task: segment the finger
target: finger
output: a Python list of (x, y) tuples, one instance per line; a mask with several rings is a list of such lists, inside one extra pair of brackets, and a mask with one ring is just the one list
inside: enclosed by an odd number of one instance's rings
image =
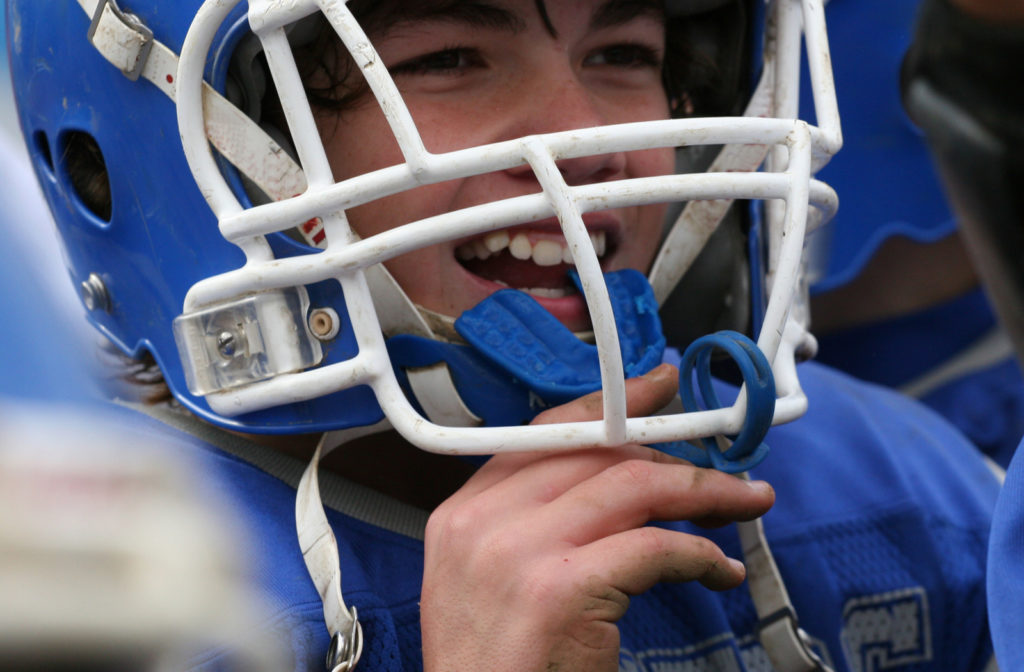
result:
[(438, 508), (434, 515), (443, 517), (458, 511), (460, 516), (471, 515), (482, 521), (487, 520), (495, 521), (530, 512), (552, 501), (581, 481), (588, 479), (623, 460), (640, 459), (683, 462), (678, 459), (645, 446), (631, 444), (614, 448), (585, 449), (554, 453), (516, 454), (502, 454), (494, 457)]
[[(774, 491), (768, 483), (761, 481), (747, 481), (714, 470), (699, 468), (684, 464), (660, 463), (639, 459), (631, 459), (616, 463), (592, 477), (577, 484), (539, 511), (536, 524), (539, 529), (564, 529), (563, 538), (578, 545), (657, 520), (689, 520), (724, 523), (739, 520), (750, 520), (765, 514), (774, 503)], [(567, 528), (565, 521), (572, 521)]]
[[(627, 413), (632, 417), (654, 413), (662, 408), (673, 399), (678, 389), (678, 370), (670, 364), (662, 364), (643, 376), (626, 380)], [(555, 453), (545, 452), (530, 452), (498, 455), (487, 462), (453, 497), (455, 501), (464, 501), (521, 471), (528, 465), (549, 459)], [(594, 420), (602, 418), (601, 393), (595, 392), (572, 402), (546, 411), (535, 418), (532, 424), (546, 424)], [(548, 483), (564, 482), (569, 475), (550, 472)], [(604, 468), (605, 464), (586, 468), (578, 478), (583, 478)], [(657, 452), (646, 448), (632, 447), (646, 455)], [(665, 458), (661, 452), (651, 459), (661, 460)], [(620, 458), (609, 456), (608, 463)], [(574, 462), (571, 458), (566, 464)], [(575, 466), (582, 466), (577, 462)]]
[(742, 563), (729, 557), (713, 542), (703, 537), (656, 527), (643, 527), (619, 533), (573, 550), (563, 556), (563, 564), (576, 576), (598, 577), (604, 584), (630, 595), (641, 594), (660, 582), (683, 582), (695, 580), (712, 590), (723, 590), (736, 587), (745, 579), (746, 571)]
[(498, 455), (491, 459), (485, 467), (495, 462), (500, 471), (475, 474), (446, 504), (459, 504), (487, 491), (488, 496), (497, 499), (502, 507), (537, 505), (545, 504), (555, 499), (577, 484), (588, 479), (625, 460), (635, 460), (686, 465), (690, 463), (647, 446), (629, 444), (612, 448), (581, 449), (561, 452), (524, 455)]
[[(678, 391), (678, 371), (675, 366), (666, 363), (660, 365), (643, 376), (627, 379), (625, 383), (626, 387), (627, 417), (636, 417), (654, 414), (670, 403)], [(535, 418), (531, 424), (548, 424), (598, 420), (603, 417), (603, 392), (597, 391), (566, 404), (544, 411)]]

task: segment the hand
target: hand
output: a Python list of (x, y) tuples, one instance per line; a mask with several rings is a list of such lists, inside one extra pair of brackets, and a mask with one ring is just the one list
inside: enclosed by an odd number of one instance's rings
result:
[[(627, 445), (618, 448), (495, 456), (433, 513), (427, 526), (421, 618), (425, 670), (586, 670), (618, 670), (619, 633), (616, 623), (626, 612), (630, 596), (642, 593), (660, 581), (698, 581), (713, 590), (735, 587), (745, 578), (744, 566), (705, 538), (645, 525), (653, 520), (689, 520), (711, 525), (756, 518), (772, 507), (774, 493), (766, 482), (749, 483), (724, 473), (702, 469), (642, 445)], [(651, 414), (664, 406), (677, 392), (676, 368), (664, 364), (642, 378), (627, 380), (627, 410), (630, 416)], [(540, 414), (534, 424), (599, 419), (602, 411), (599, 392)]]

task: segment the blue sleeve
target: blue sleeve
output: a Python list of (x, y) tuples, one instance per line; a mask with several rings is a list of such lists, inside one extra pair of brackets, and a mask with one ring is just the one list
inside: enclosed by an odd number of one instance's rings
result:
[(1024, 589), (1024, 458), (1022, 442), (1009, 466), (1003, 488), (998, 500), (992, 526), (989, 550), (987, 588), (989, 603), (989, 615), (996, 654), (1002, 670), (1013, 670), (1024, 669)]

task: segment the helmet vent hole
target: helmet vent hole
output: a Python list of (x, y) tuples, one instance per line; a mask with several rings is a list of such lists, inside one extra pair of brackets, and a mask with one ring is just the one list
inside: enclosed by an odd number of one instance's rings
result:
[(33, 133), (32, 138), (34, 153), (43, 164), (48, 173), (52, 175), (54, 169), (53, 158), (48, 137), (44, 131), (37, 131)]
[(60, 158), (70, 191), (81, 205), (94, 215), (105, 222), (110, 222), (112, 211), (112, 199), (109, 176), (104, 158), (97, 142), (90, 134), (80, 131), (70, 131), (64, 135), (62, 152)]

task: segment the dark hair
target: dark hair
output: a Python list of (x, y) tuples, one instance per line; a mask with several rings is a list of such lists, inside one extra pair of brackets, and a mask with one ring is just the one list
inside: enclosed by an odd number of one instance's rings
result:
[(69, 188), (83, 206), (103, 221), (109, 221), (112, 214), (112, 200), (109, 176), (102, 152), (96, 140), (88, 133), (81, 131), (68, 131), (62, 139), (63, 147), (58, 161), (67, 177)]
[(123, 353), (113, 342), (104, 339), (98, 346), (98, 355), (101, 361), (112, 373), (101, 381), (104, 388), (111, 396), (148, 405), (154, 405), (173, 402), (174, 398), (161, 369), (150, 351), (144, 351), (137, 358)]

